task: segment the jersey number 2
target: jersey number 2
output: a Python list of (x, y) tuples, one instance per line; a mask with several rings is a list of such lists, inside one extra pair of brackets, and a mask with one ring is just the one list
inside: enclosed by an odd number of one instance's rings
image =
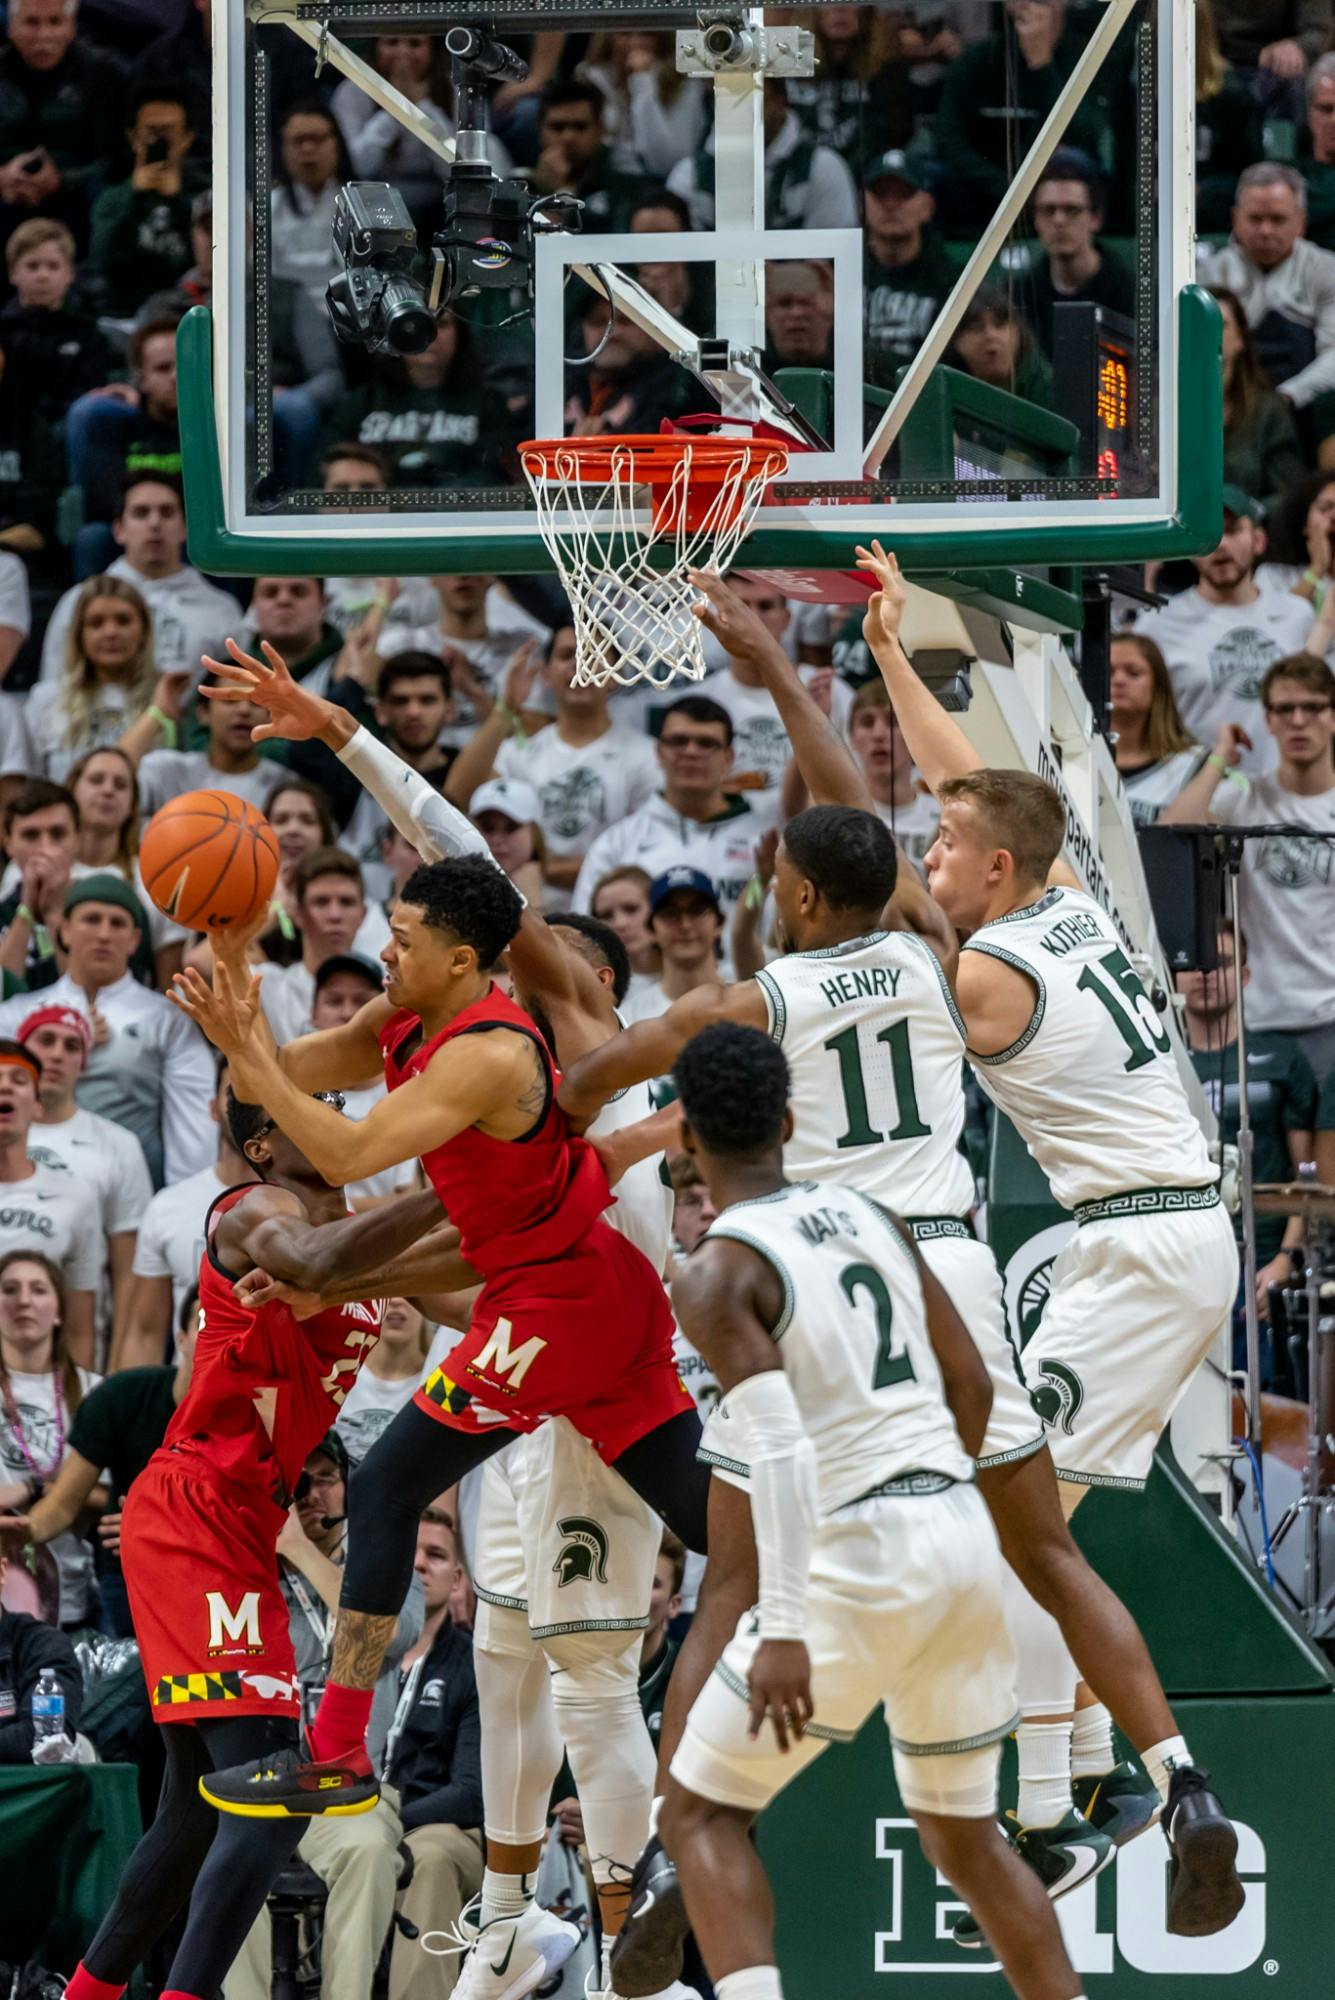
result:
[(839, 1284), (851, 1306), (856, 1306), (858, 1293), (864, 1291), (870, 1295), (875, 1310), (877, 1326), (877, 1356), (872, 1379), (872, 1390), (878, 1391), (915, 1378), (911, 1360), (906, 1350), (895, 1353), (893, 1347), (893, 1303), (887, 1287), (879, 1271), (869, 1264), (851, 1264), (841, 1272)]
[(1152, 1062), (1156, 1053), (1168, 1052), (1171, 1046), (1169, 1038), (1153, 1016), (1152, 1005), (1134, 969), (1122, 951), (1115, 949), (1100, 957), (1098, 963), (1110, 977), (1114, 990), (1088, 965), (1077, 980), (1077, 989), (1092, 993), (1107, 1011), (1129, 1052), (1125, 1072), (1133, 1072)]
[(907, 1020), (900, 1020), (879, 1031), (875, 1041), (888, 1049), (898, 1122), (885, 1134), (875, 1131), (869, 1119), (867, 1085), (857, 1024), (851, 1026), (824, 1042), (824, 1048), (837, 1056), (847, 1129), (837, 1141), (839, 1150), (879, 1143), (928, 1136), (932, 1128), (921, 1120), (915, 1091)]

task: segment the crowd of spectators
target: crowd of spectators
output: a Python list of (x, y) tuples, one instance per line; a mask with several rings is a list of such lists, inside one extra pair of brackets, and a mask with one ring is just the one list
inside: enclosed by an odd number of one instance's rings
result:
[[(769, 886), (781, 824), (804, 802), (777, 714), (756, 672), (706, 639), (707, 679), (693, 688), (575, 689), (569, 617), (555, 600), (489, 576), (208, 579), (187, 562), (175, 372), (178, 319), (212, 294), (209, 0), (162, 0), (135, 13), (80, 0), (9, 0), (0, 64), (0, 1192), (0, 1507), (26, 1512), (53, 1560), (50, 1626), (0, 1622), (0, 1763), (31, 1755), (31, 1686), (54, 1664), (74, 1737), (81, 1693), (70, 1634), (131, 1635), (116, 1551), (121, 1502), (189, 1384), (204, 1215), (215, 1196), (249, 1175), (220, 1115), (226, 1071), (163, 992), (207, 947), (150, 905), (136, 863), (141, 826), (162, 802), (198, 785), (229, 791), (268, 812), (282, 851), (271, 924), (257, 948), (263, 1009), (277, 1039), (340, 1024), (380, 986), (387, 907), (417, 858), (321, 746), (253, 743), (259, 710), (208, 702), (206, 657), (264, 640), (470, 814), (502, 867), (548, 913), (593, 913), (618, 931), (633, 967), (623, 1018), (642, 1019), (722, 972), (752, 973), (775, 947)], [(1331, 0), (1196, 0), (1200, 272), (1224, 311), (1226, 515), (1218, 549), (1148, 580), (1162, 600), (1119, 632), (1111, 652), (1111, 741), (1135, 819), (1284, 827), (1247, 845), (1242, 881), (1246, 963), (1181, 980), (1188, 1042), (1228, 1133), (1236, 1124), (1237, 999), (1245, 985), (1258, 1170), (1285, 1179), (1335, 1132), (1335, 38)], [(818, 73), (765, 88), (767, 217), (771, 228), (863, 226), (866, 374), (883, 390), (914, 355), (1101, 10), (1066, 0), (918, 0), (918, 4), (791, 10), (817, 36)], [(393, 179), (425, 231), (440, 195), (438, 159), (331, 69), (319, 77), (281, 34), (273, 43), (272, 317), (280, 468), (333, 494), (512, 479), (531, 394), (505, 330), (447, 318), (422, 356), (367, 362), (335, 342), (324, 305), (334, 193), (351, 176)], [(379, 1693), (373, 1746), (388, 1780), (374, 1815), (313, 1824), (300, 1857), (326, 1880), (329, 2000), (364, 2000), (394, 1909), (444, 1930), (478, 1885), (481, 1821), (465, 1492), (442, 1495), (422, 1518), (415, 1582)], [(666, 32), (533, 35), (528, 78), (491, 96), (495, 163), (585, 202), (585, 228), (682, 234), (711, 225), (715, 174), (708, 89), (677, 72)], [(1032, 194), (1020, 262), (976, 297), (953, 343), (951, 366), (1042, 403), (1050, 391), (1059, 303), (1134, 310), (1131, 59), (1120, 45)], [(454, 1334), (393, 1299), (381, 1339), (308, 1473), (279, 1549), (302, 1681), (321, 1686), (342, 1558), (345, 1480)], [(860, 636), (859, 615), (792, 602), (754, 578), (737, 589), (790, 655), (864, 768), (878, 811), (920, 866), (936, 820)], [(572, 382), (571, 423), (585, 432), (644, 429), (683, 405), (681, 372), (600, 300), (573, 292), (569, 336), (591, 360)], [(835, 306), (828, 267), (794, 260), (770, 272), (767, 365), (827, 365)], [(453, 98), (439, 40), (399, 33), (363, 50), (441, 131), (453, 131)], [(683, 1591), (682, 1553), (665, 1543), (641, 1683), (650, 1727), (660, 1708)], [(709, 267), (661, 261), (638, 266), (641, 281), (689, 325), (711, 323)], [(393, 2000), (445, 2000), (457, 1961), (394, 1947)], [(1262, 1235), (1260, 1307), (1302, 1251), (1302, 1226), (1276, 1217)], [(697, 1174), (674, 1164), (677, 1251), (689, 1256), (711, 1218)], [(265, 1924), (246, 1943), (227, 2000), (268, 1991)], [(359, 1205), (415, 1184), (402, 1170), (350, 1188)], [(560, 1838), (579, 1842), (578, 1801), (555, 1806)], [(695, 1356), (682, 1372), (702, 1402), (713, 1388)]]

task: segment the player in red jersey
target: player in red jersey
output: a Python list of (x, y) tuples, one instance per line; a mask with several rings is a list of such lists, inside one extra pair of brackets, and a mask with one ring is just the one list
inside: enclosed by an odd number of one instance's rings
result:
[[(317, 1293), (346, 1262), (387, 1261), (441, 1217), (434, 1194), (414, 1195), (356, 1217), (261, 1108), (228, 1096), (230, 1136), (260, 1179), (226, 1191), (210, 1209), (200, 1279), (200, 1327), (191, 1384), (159, 1448), (128, 1494), (123, 1515), (121, 1556), (154, 1719), (165, 1726), (166, 1773), (157, 1816), (126, 1866), (114, 1904), (69, 1982), (74, 2000), (115, 2000), (185, 1903), (190, 1910), (164, 1993), (211, 2000), (302, 1830), (300, 1819), (268, 1817), (259, 1825), (220, 1819), (200, 1792), (209, 1771), (248, 1757), (296, 1752), (300, 1696), (274, 1546), (306, 1457), (332, 1423), (361, 1363), (378, 1338), (380, 1306), (366, 1303), (323, 1311), (299, 1322), (287, 1305), (242, 1306), (233, 1293), (234, 1282), (260, 1267)], [(331, 1777), (335, 1811), (358, 1811), (374, 1802), (339, 1773)]]
[[(695, 1459), (700, 1424), (672, 1359), (672, 1323), (659, 1277), (641, 1253), (602, 1219), (611, 1197), (599, 1159), (556, 1108), (554, 1062), (534, 1022), (494, 987), (490, 971), (521, 927), (523, 900), (488, 858), (473, 855), (420, 867), (403, 886), (384, 954), (388, 990), (344, 1027), (273, 1049), (256, 994), (220, 963), (212, 992), (196, 974), (178, 980), (177, 1000), (228, 1057), (239, 1088), (263, 1102), (324, 1174), (341, 1182), (420, 1156), (460, 1237), (462, 1254), (485, 1281), (469, 1332), (367, 1455), (351, 1491), (349, 1546), (330, 1679), (310, 1736), (310, 1760), (261, 1760), (209, 1779), (209, 1796), (224, 1809), (247, 1809), (266, 1796), (293, 1813), (323, 1810), (310, 1773), (339, 1768), (365, 1785), (374, 1782), (362, 1743), (374, 1685), (408, 1580), (420, 1512), (439, 1492), (544, 1416), (564, 1415), (692, 1547), (703, 1547), (706, 1484)], [(362, 1080), (379, 1056), (390, 1092), (352, 1131), (303, 1091)]]

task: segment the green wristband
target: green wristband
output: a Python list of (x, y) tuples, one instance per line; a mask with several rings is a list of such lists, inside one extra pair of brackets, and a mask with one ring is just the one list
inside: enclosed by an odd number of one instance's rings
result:
[(30, 929), (36, 931), (39, 927), (38, 919), (29, 907), (24, 903), (20, 903), (17, 907), (15, 913), (16, 918), (26, 923)]
[(176, 722), (154, 703), (146, 711), (147, 716), (156, 723), (163, 737), (165, 747), (171, 749), (176, 746), (178, 732)]

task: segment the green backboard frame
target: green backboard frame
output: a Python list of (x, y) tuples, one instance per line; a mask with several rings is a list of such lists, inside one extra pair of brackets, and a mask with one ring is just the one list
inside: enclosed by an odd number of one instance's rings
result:
[[(1177, 460), (1176, 507), (1161, 519), (1109, 519), (1106, 527), (1048, 522), (982, 527), (971, 522), (971, 507), (960, 503), (958, 535), (895, 530), (892, 510), (887, 510), (886, 527), (906, 574), (952, 594), (971, 597), (973, 586), (961, 573), (1044, 569), (1064, 565), (1112, 565), (1186, 557), (1215, 547), (1222, 530), (1223, 444), (1222, 316), (1214, 298), (1194, 284), (1178, 295), (1178, 426), (1169, 448)], [(367, 535), (352, 543), (346, 536), (236, 533), (226, 523), (214, 387), (212, 315), (201, 306), (188, 313), (178, 331), (178, 390), (190, 561), (213, 574), (353, 574), (542, 573), (551, 571), (551, 559), (537, 533), (507, 540), (502, 561), (486, 561), (473, 536), (399, 537), (385, 512), (367, 510)], [(826, 570), (854, 563), (853, 536), (846, 551), (835, 551), (826, 533), (765, 529), (746, 539), (735, 566)], [(1037, 616), (1016, 621), (1067, 630), (1079, 619), (1064, 618), (1060, 591), (1047, 600), (1035, 581), (1020, 602)], [(939, 420), (930, 403), (923, 418)], [(953, 576), (964, 586), (948, 591)]]

